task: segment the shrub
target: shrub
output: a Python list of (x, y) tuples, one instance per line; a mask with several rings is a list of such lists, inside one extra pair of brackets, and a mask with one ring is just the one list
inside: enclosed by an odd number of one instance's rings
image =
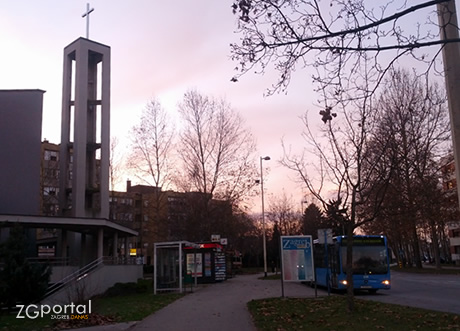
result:
[(117, 283), (106, 291), (103, 295), (107, 297), (116, 296), (120, 296), (129, 295), (137, 293), (143, 293), (148, 292), (148, 290), (152, 288), (151, 280), (138, 279), (137, 283), (132, 282), (130, 283)]
[(0, 260), (3, 264), (3, 268), (0, 271), (0, 305), (9, 308), (14, 307), (17, 303), (28, 304), (39, 301), (46, 292), (51, 273), (51, 270), (48, 265), (40, 264), (33, 264), (28, 262), (26, 256), (26, 242), (22, 227), (18, 225), (11, 228), (9, 237), (4, 243), (0, 245)]

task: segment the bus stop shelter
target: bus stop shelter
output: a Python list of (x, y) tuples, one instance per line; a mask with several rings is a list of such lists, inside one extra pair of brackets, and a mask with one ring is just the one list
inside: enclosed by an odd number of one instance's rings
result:
[[(175, 241), (173, 242), (163, 242), (154, 244), (154, 295), (161, 291), (176, 291), (183, 292), (184, 288), (184, 280), (187, 271), (184, 272), (184, 257), (185, 255), (183, 251), (185, 247), (199, 248), (198, 244), (193, 243), (186, 241)], [(194, 266), (195, 270), (194, 275), (194, 279), (195, 285), (197, 285), (196, 258), (196, 252), (194, 255)]]

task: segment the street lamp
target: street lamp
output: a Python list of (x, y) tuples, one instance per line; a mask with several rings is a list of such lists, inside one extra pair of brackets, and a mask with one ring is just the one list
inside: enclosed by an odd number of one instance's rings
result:
[(264, 160), (268, 161), (271, 158), (268, 156), (264, 157), (260, 157), (260, 161), (261, 181), (261, 189), (262, 209), (262, 217), (263, 237), (263, 248), (264, 268), (264, 277), (267, 277), (267, 261), (266, 240), (265, 224), (264, 209), (264, 199), (263, 178), (263, 174), (262, 161)]
[(306, 223), (304, 218), (306, 209), (304, 209), (304, 204), (308, 204), (308, 201), (302, 199), (301, 204), (301, 218), (303, 225), (303, 234), (306, 235)]

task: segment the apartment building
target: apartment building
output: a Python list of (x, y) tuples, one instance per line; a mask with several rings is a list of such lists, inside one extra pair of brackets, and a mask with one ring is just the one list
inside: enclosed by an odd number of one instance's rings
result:
[(132, 255), (143, 257), (145, 265), (153, 263), (153, 244), (156, 242), (173, 241), (186, 239), (186, 223), (189, 207), (188, 199), (194, 193), (185, 193), (170, 191), (163, 191), (158, 187), (143, 185), (132, 185), (128, 179), (127, 183), (126, 192), (111, 191), (110, 196), (110, 217), (112, 221), (121, 225), (131, 228), (139, 233), (138, 238), (131, 238), (129, 250)]
[(51, 143), (45, 139), (41, 146), (41, 209), (42, 215), (49, 216), (57, 216), (59, 211), (59, 201), (58, 197), (59, 193), (59, 145)]
[[(453, 209), (458, 209), (458, 205), (457, 180), (455, 174), (455, 161), (453, 155), (448, 155), (441, 160), (442, 167), (441, 167), (443, 190), (447, 192), (447, 196), (449, 200), (449, 205), (451, 205)], [(452, 259), (455, 263), (460, 265), (460, 219), (450, 220), (447, 224), (448, 228), (448, 233), (450, 245), (450, 251)]]
[[(128, 247), (125, 247), (126, 242), (120, 242), (118, 249), (120, 256), (129, 251), (131, 256), (143, 257), (144, 264), (153, 264), (153, 243), (158, 242), (184, 240), (190, 240), (190, 227), (197, 228), (198, 224), (192, 224), (191, 220), (199, 218), (198, 216), (193, 217), (193, 211), (197, 209), (198, 201), (205, 195), (195, 192), (187, 192), (163, 191), (157, 187), (145, 185), (131, 185), (131, 181), (127, 180), (126, 191), (109, 191), (109, 220), (113, 222), (134, 230), (140, 234), (136, 237), (132, 237), (127, 240)], [(60, 146), (46, 140), (42, 142), (41, 151), (41, 214), (47, 216), (54, 216), (59, 215), (59, 177), (63, 175), (60, 170)], [(52, 255), (57, 243), (58, 233), (57, 229), (37, 229), (37, 236), (39, 247), (39, 255), (43, 256)], [(211, 200), (210, 205), (212, 210), (219, 210), (226, 214), (231, 214), (231, 206), (227, 201)], [(67, 179), (71, 184), (72, 178), (72, 161), (68, 168)]]

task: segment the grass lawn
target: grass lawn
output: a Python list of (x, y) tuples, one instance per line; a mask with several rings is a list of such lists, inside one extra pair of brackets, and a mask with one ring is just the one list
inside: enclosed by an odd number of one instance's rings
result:
[(49, 316), (47, 318), (27, 319), (16, 319), (16, 314), (6, 314), (0, 315), (0, 331), (47, 330), (58, 330), (68, 328), (78, 328), (111, 323), (135, 321), (141, 320), (151, 314), (183, 296), (182, 294), (173, 293), (153, 295), (152, 291), (141, 293), (132, 293), (121, 295), (100, 297), (92, 299), (92, 314), (90, 314), (88, 320), (77, 320), (61, 321), (51, 320)]
[(16, 314), (12, 314), (2, 313), (0, 316), (0, 331), (16, 331), (31, 330), (29, 331), (38, 330), (48, 330), (52, 329), (53, 322), (48, 318), (26, 319), (16, 319)]
[(106, 316), (112, 316), (116, 318), (117, 322), (139, 321), (156, 311), (164, 307), (183, 296), (183, 294), (175, 293), (155, 294), (151, 293), (145, 293), (111, 297), (106, 297), (100, 298), (95, 301), (95, 311), (100, 314)]
[(346, 296), (331, 296), (317, 299), (304, 298), (300, 299), (288, 298), (276, 298), (250, 301), (248, 306), (258, 330), (263, 331), (276, 330), (280, 331), (295, 330), (367, 330), (374, 330), (378, 329), (387, 330), (460, 330), (460, 315), (432, 311), (421, 309), (364, 300), (355, 299), (355, 312), (351, 314), (347, 311)]

